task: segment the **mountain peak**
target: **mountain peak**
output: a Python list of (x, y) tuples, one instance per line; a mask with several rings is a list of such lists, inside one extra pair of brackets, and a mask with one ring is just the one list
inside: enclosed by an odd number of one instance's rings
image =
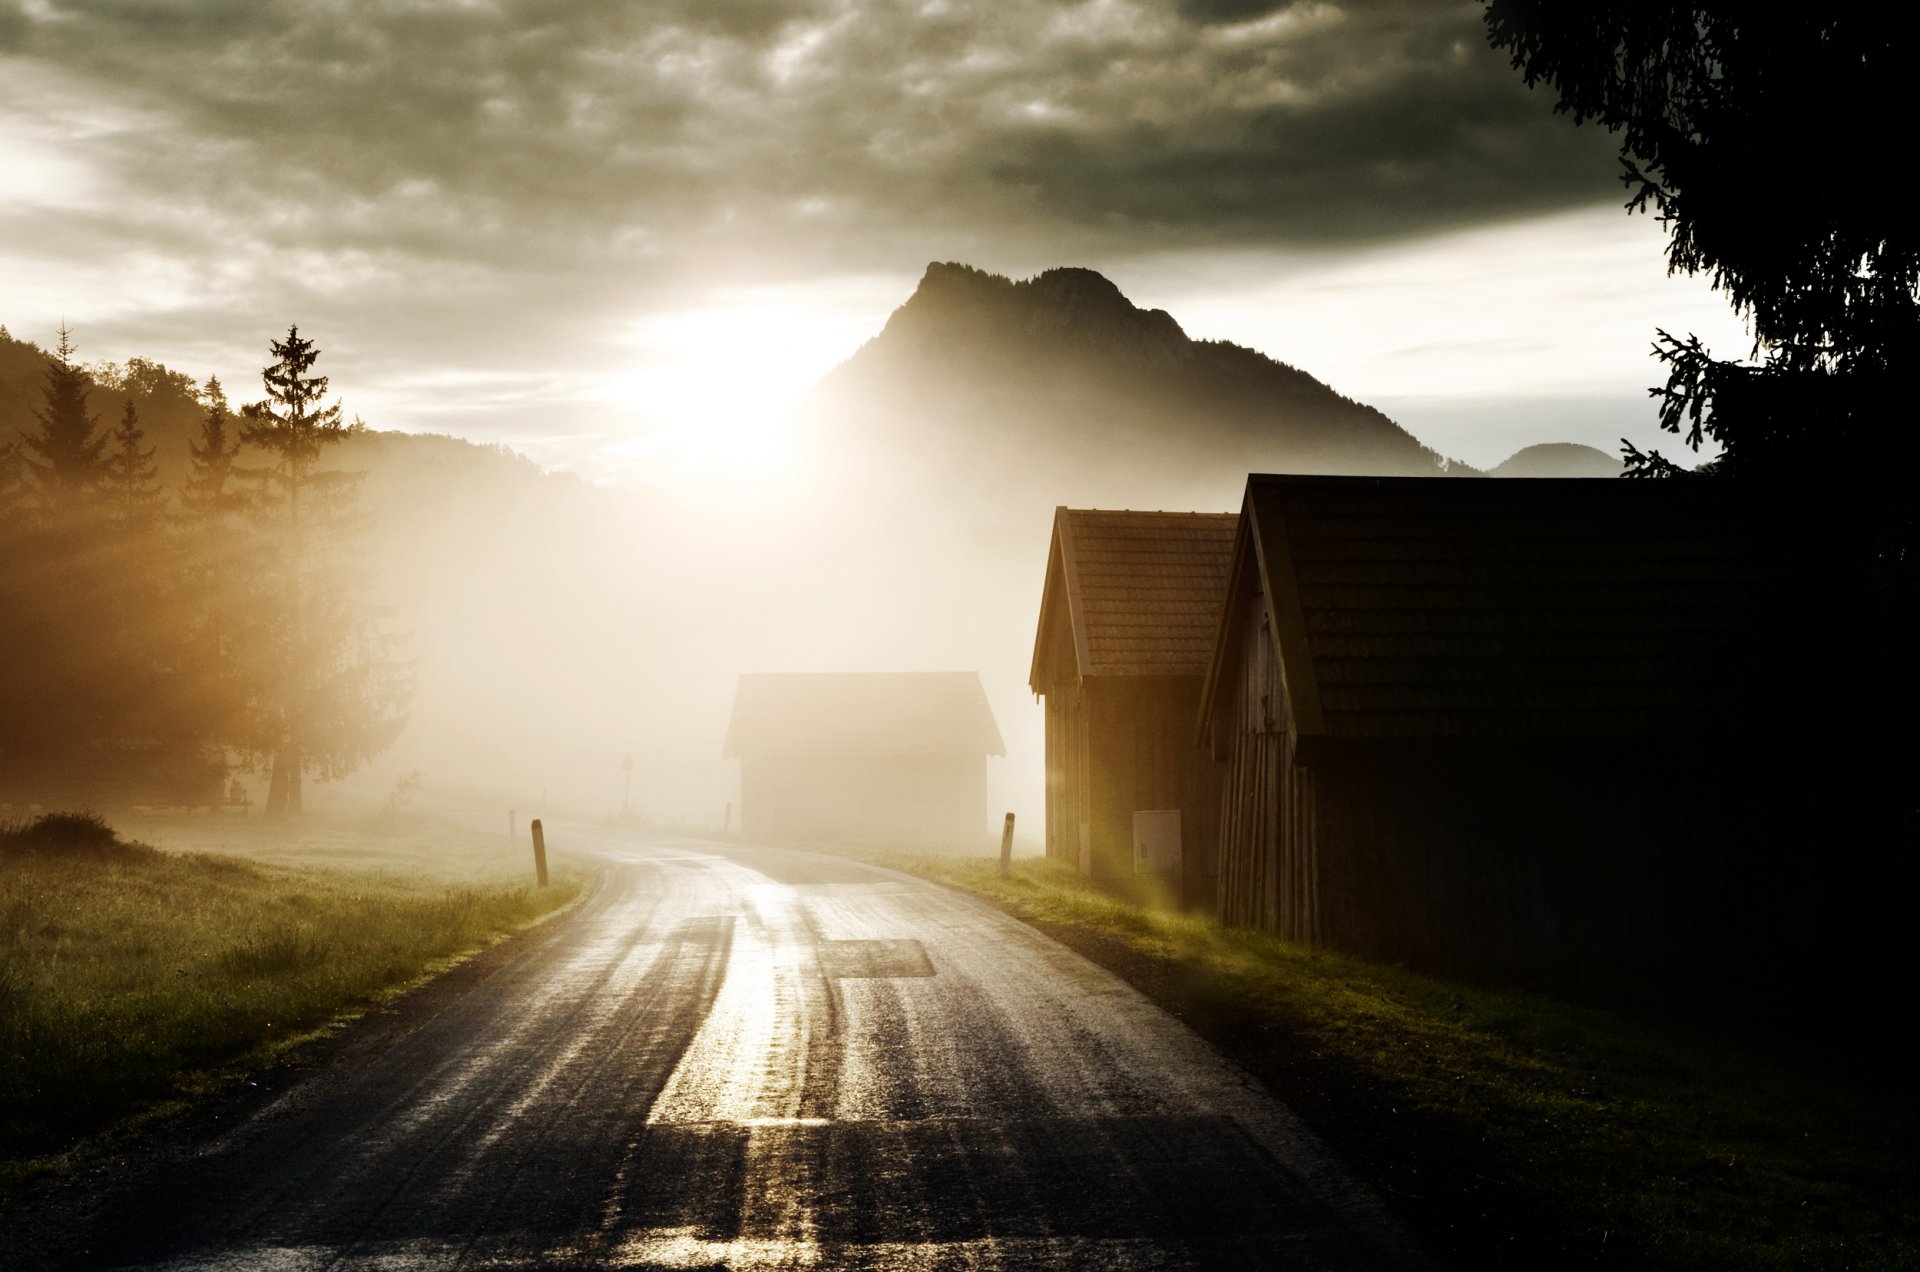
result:
[(1130, 311), (1138, 310), (1115, 284), (1097, 271), (1083, 267), (1054, 267), (1021, 284), (1036, 295), (1059, 301), (1106, 305)]
[(1126, 468), (1129, 453), (1156, 484), (1190, 479), (1230, 501), (1230, 477), (1256, 471), (1429, 474), (1475, 471), (1449, 465), (1380, 412), (1341, 396), (1306, 373), (1239, 345), (1190, 339), (1169, 313), (1135, 306), (1112, 281), (1090, 268), (1052, 268), (1018, 281), (957, 262), (934, 262), (882, 331), (818, 386), (807, 408), (842, 440), (848, 454), (872, 455), (887, 446), (906, 446), (916, 458), (940, 453), (944, 465), (987, 465), (997, 472), (1018, 469), (1047, 488), (1048, 507), (1068, 491), (1090, 491), (1088, 471)]
[(1136, 307), (1113, 282), (1091, 268), (1058, 266), (1020, 282), (957, 262), (930, 262), (914, 295), (892, 316), (882, 337), (897, 341), (949, 341), (995, 337), (1025, 345), (1036, 340), (1055, 346), (1075, 346), (1087, 351), (1114, 352), (1156, 364), (1178, 363), (1191, 357), (1192, 343), (1169, 313)]

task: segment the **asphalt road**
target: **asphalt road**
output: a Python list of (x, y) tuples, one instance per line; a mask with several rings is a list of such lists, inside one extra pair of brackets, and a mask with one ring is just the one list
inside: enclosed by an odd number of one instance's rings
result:
[(550, 838), (605, 865), (598, 890), (490, 975), (379, 1052), (313, 1075), (189, 1158), (113, 1198), (91, 1224), (80, 1266), (194, 1268), (1358, 1268), (1422, 1266), (1410, 1242), (1293, 1116), (1181, 1025), (1104, 971), (991, 908), (924, 882), (813, 853), (555, 827)]

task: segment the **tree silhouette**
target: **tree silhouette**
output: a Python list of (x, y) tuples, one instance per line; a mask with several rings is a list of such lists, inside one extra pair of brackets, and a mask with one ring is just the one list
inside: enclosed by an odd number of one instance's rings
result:
[(64, 503), (95, 490), (105, 477), (106, 462), (102, 454), (109, 440), (105, 434), (94, 436), (99, 420), (87, 410), (90, 385), (86, 371), (74, 362), (70, 330), (63, 324), (59, 330), (60, 341), (56, 357), (50, 357), (42, 407), (33, 412), (40, 425), (39, 432), (22, 434), (26, 462), (51, 503)]
[(36, 497), (8, 501), (0, 510), (0, 705), (9, 726), (0, 730), (0, 797), (101, 805), (122, 801), (197, 803), (212, 797), (222, 774), (220, 702), (200, 692), (195, 673), (196, 652), (184, 619), (191, 605), (193, 580), (180, 570), (175, 528), (159, 514), (155, 467), (134, 397), (126, 399), (117, 428), (98, 437), (86, 403), (94, 382), (73, 360), (72, 334), (63, 328), (57, 354), (47, 358), (48, 376), (38, 430), (22, 439), (22, 490)]
[[(1909, 836), (1920, 823), (1920, 789), (1911, 768), (1874, 740), (1907, 730), (1920, 695), (1911, 653), (1916, 637), (1916, 501), (1912, 490), (1920, 449), (1902, 388), (1920, 341), (1920, 226), (1902, 192), (1903, 127), (1911, 112), (1910, 73), (1920, 46), (1920, 20), (1907, 10), (1856, 5), (1766, 6), (1719, 0), (1636, 0), (1604, 5), (1553, 4), (1545, 0), (1488, 0), (1488, 34), (1531, 84), (1547, 84), (1558, 95), (1555, 109), (1619, 134), (1628, 210), (1652, 210), (1669, 234), (1669, 272), (1704, 274), (1747, 322), (1755, 343), (1743, 361), (1715, 357), (1697, 337), (1658, 332), (1655, 350), (1668, 368), (1667, 384), (1654, 388), (1662, 427), (1694, 450), (1720, 448), (1708, 471), (1745, 482), (1793, 509), (1794, 551), (1804, 553), (1794, 605), (1829, 622), (1821, 637), (1847, 653), (1822, 684), (1822, 698), (1853, 715), (1828, 750), (1846, 756), (1850, 803), (1885, 799)], [(1685, 470), (1664, 456), (1625, 445), (1631, 475), (1672, 476)]]
[(236, 475), (234, 462), (241, 445), (239, 437), (228, 430), (233, 417), (223, 388), (216, 376), (208, 379), (201, 395), (205, 405), (199, 437), (189, 443), (189, 473), (181, 492), (183, 504), (192, 512), (213, 514), (235, 511), (245, 504), (244, 493), (230, 483)]
[(130, 396), (124, 406), (121, 421), (110, 436), (112, 448), (104, 463), (106, 482), (112, 494), (115, 514), (122, 522), (130, 523), (142, 520), (151, 512), (159, 493), (154, 481), (158, 470), (153, 463), (154, 449), (140, 447), (146, 433), (139, 427), (139, 416), (133, 400)]
[[(1556, 109), (1619, 133), (1629, 209), (1653, 211), (1668, 230), (1670, 270), (1705, 274), (1749, 323), (1756, 343), (1747, 364), (1715, 359), (1696, 338), (1658, 333), (1657, 349), (1672, 371), (1660, 397), (1662, 426), (1696, 450), (1709, 441), (1722, 448), (1719, 471), (1804, 479), (1810, 471), (1855, 464), (1861, 447), (1894, 444), (1910, 452), (1909, 432), (1885, 415), (1896, 376), (1920, 341), (1920, 226), (1894, 192), (1885, 127), (1909, 114), (1907, 74), (1920, 45), (1913, 20), (1859, 7), (1750, 5), (1649, 0), (1602, 6), (1558, 5), (1536, 0), (1490, 0), (1486, 16), (1491, 43), (1509, 52), (1530, 85), (1545, 82), (1559, 94)], [(1630, 467), (1641, 474), (1671, 473), (1675, 464), (1629, 448)]]
[(321, 350), (290, 326), (286, 339), (269, 344), (275, 361), (261, 371), (266, 398), (243, 408), (242, 442), (267, 452), (268, 465), (248, 472), (258, 483), (256, 506), (272, 546), (266, 557), (266, 594), (273, 597), (270, 620), (262, 626), (261, 702), (251, 749), (272, 756), (266, 813), (280, 815), (301, 812), (303, 777), (309, 772), (325, 777), (342, 775), (389, 744), (405, 722), (402, 708), (410, 689), (389, 643), (355, 595), (357, 581), (342, 544), (352, 525), (352, 501), (360, 474), (317, 467), (324, 450), (349, 436), (338, 403), (323, 405), (329, 377), (310, 374)]

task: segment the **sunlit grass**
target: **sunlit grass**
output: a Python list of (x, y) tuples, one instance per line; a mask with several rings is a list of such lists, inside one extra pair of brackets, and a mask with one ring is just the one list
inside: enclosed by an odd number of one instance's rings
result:
[[(504, 844), (445, 830), (385, 833), (366, 827), (316, 828), (269, 840), (257, 826), (227, 832), (225, 853), (174, 854), (111, 840), (76, 848), (23, 841), (20, 827), (0, 828), (0, 1185), (52, 1167), (49, 1159), (91, 1135), (173, 1106), (239, 1070), (265, 1063), (290, 1043), (364, 1008), (573, 899), (581, 880), (563, 867), (549, 890), (532, 888), (528, 870), (506, 874)], [(249, 840), (261, 848), (254, 858), (243, 852)], [(294, 863), (257, 859), (277, 853)]]
[[(1908, 1268), (1920, 1265), (1920, 1181), (1910, 1144), (1920, 1125), (1910, 1090), (1850, 1078), (1845, 1060), (1764, 1031), (1668, 1020), (1428, 977), (1110, 898), (1055, 861), (1021, 860), (1004, 880), (990, 860), (875, 853), (863, 858), (974, 892), (1109, 963), (1273, 1085), (1451, 1261), (1477, 1267), (1601, 1262), (1634, 1268)], [(1824, 1027), (1818, 1003), (1781, 1001), (1777, 1009), (1816, 1031)]]

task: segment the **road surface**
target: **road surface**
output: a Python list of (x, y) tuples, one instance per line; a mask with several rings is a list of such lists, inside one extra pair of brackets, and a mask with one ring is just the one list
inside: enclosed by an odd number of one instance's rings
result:
[(1294, 1117), (1178, 1023), (1104, 971), (989, 907), (933, 885), (825, 855), (556, 826), (549, 840), (602, 866), (601, 881), (585, 902), (443, 1010), (372, 1056), (307, 1079), (164, 1175), (127, 1189), (93, 1220), (78, 1266), (259, 1269), (380, 1268), (1361, 1268), (1422, 1266), (1409, 1241)]

